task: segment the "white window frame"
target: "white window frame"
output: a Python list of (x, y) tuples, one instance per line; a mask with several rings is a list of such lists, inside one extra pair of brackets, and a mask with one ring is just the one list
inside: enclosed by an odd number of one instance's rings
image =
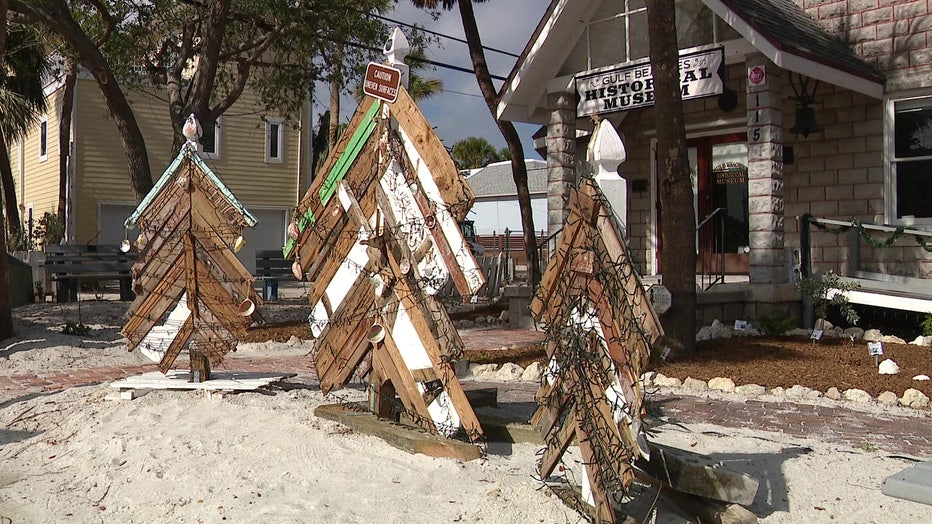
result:
[[(40, 118), (38, 126), (38, 157), (40, 162), (46, 161), (48, 157), (49, 141), (49, 133), (48, 116), (46, 115)], [(45, 131), (43, 137), (43, 127)]]
[[(283, 163), (284, 157), (284, 119), (279, 117), (266, 117), (265, 134), (265, 163)], [(273, 125), (277, 126), (276, 138), (278, 142), (278, 151), (276, 156), (271, 156), (271, 137)]]
[(198, 145), (198, 151), (202, 158), (210, 160), (217, 160), (221, 159), (222, 145), (222, 123), (223, 117), (221, 116), (214, 121), (214, 152), (205, 151), (203, 143)]
[[(884, 103), (884, 193), (883, 197), (884, 207), (884, 220), (886, 224), (909, 225), (932, 225), (932, 217), (899, 217), (897, 207), (897, 188), (896, 165), (898, 161), (895, 156), (895, 123), (896, 107), (898, 103), (920, 102), (924, 100), (932, 107), (932, 92), (925, 90), (923, 91), (910, 91), (901, 93), (885, 98)], [(913, 161), (932, 160), (932, 156), (913, 157), (903, 161)]]

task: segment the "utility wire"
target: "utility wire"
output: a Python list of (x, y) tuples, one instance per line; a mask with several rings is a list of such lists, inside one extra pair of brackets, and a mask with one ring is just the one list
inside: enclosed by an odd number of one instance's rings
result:
[[(469, 43), (464, 39), (433, 31), (417, 25), (403, 22), (379, 15), (375, 14), (370, 14), (370, 16), (389, 22), (397, 24), (401, 26), (407, 27), (430, 34), (462, 43), (467, 44)], [(481, 47), (485, 50), (494, 52), (516, 58), (520, 58), (520, 55), (511, 52), (489, 47), (484, 45)]]

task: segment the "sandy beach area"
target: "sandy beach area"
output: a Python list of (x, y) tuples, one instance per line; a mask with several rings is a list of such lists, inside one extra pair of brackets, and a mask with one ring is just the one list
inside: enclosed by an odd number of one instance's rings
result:
[[(139, 354), (127, 352), (120, 330), (127, 302), (87, 301), (76, 304), (37, 304), (15, 309), (17, 335), (0, 343), (0, 517), (1, 523), (119, 522), (124, 523), (193, 522), (432, 523), (436, 522), (545, 523), (579, 522), (581, 518), (535, 479), (538, 444), (489, 444), (486, 457), (468, 462), (409, 454), (377, 439), (313, 415), (320, 404), (365, 399), (361, 383), (323, 399), (313, 375), (307, 372), (265, 390), (210, 398), (202, 392), (154, 391), (134, 400), (107, 400), (116, 392), (105, 383), (47, 391), (9, 386), (27, 376), (112, 366), (156, 367)], [(884, 496), (879, 489), (884, 478), (930, 456), (906, 456), (864, 447), (852, 448), (774, 432), (669, 421), (656, 428), (651, 440), (706, 455), (728, 467), (754, 475), (761, 483), (752, 509), (764, 523), (904, 523), (928, 521), (930, 506)], [(295, 340), (284, 343), (245, 343), (224, 362), (223, 368), (236, 370), (237, 358), (302, 357), (314, 344)], [(630, 514), (644, 522), (696, 522), (644, 493), (631, 508)], [(89, 336), (64, 335), (60, 331), (66, 321), (79, 321), (91, 327)], [(279, 316), (301, 315), (281, 305)]]

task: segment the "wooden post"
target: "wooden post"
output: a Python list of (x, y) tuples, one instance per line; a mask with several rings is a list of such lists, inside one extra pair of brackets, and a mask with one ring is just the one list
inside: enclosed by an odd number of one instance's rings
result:
[(190, 349), (190, 372), (188, 382), (198, 383), (210, 380), (210, 364), (206, 355), (195, 349)]

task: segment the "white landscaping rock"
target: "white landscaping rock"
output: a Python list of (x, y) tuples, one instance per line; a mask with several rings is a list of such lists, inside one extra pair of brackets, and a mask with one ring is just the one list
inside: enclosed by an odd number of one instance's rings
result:
[(801, 328), (795, 328), (785, 332), (784, 335), (789, 336), (806, 336), (806, 337), (810, 336), (811, 332), (810, 330)]
[(493, 376), (498, 368), (497, 364), (469, 364), (469, 372), (466, 376), (474, 376), (478, 377), (485, 376)]
[(878, 369), (878, 373), (884, 375), (889, 375), (898, 374), (900, 370), (899, 366), (892, 359), (886, 359), (880, 363)]
[(898, 399), (896, 394), (890, 391), (885, 391), (877, 397), (878, 403), (887, 406), (896, 406), (898, 402)]
[(849, 337), (853, 336), (855, 340), (860, 340), (864, 338), (865, 332), (864, 330), (858, 327), (849, 327), (842, 332)]
[(912, 380), (921, 381), (926, 381), (931, 380), (929, 376), (924, 374), (920, 374), (913, 377), (912, 376)]
[(867, 403), (871, 402), (872, 398), (869, 393), (863, 390), (855, 388), (852, 388), (844, 391), (843, 396), (846, 400), (848, 400), (859, 403)]
[(654, 385), (654, 381), (658, 374), (656, 371), (648, 371), (643, 373), (640, 379), (643, 387), (649, 387)]
[(465, 377), (469, 375), (470, 367), (470, 362), (466, 359), (462, 359), (454, 361), (454, 372), (457, 377)]
[(708, 391), (708, 386), (706, 382), (701, 380), (695, 379), (691, 377), (687, 377), (683, 383), (683, 387), (689, 390), (699, 392)]
[(509, 310), (503, 310), (500, 314), (498, 318), (499, 322), (504, 323), (508, 323), (510, 319), (510, 314)]
[(927, 409), (930, 405), (930, 398), (920, 391), (912, 388), (905, 390), (902, 398), (898, 399), (902, 405), (917, 409)]
[(881, 338), (880, 342), (887, 343), (906, 344), (905, 340), (899, 337), (891, 335), (886, 335)]
[(712, 328), (709, 326), (703, 326), (699, 331), (696, 336), (696, 341), (704, 341), (712, 339)]
[(667, 377), (662, 374), (658, 373), (654, 380), (654, 385), (660, 387), (679, 388), (683, 383), (680, 379), (673, 377)]
[(834, 400), (838, 400), (842, 398), (841, 392), (835, 387), (830, 387), (825, 393), (826, 398)]
[(757, 384), (747, 384), (745, 385), (738, 386), (735, 388), (735, 392), (741, 395), (748, 396), (758, 396), (762, 395), (766, 393), (766, 388)]
[(817, 319), (815, 323), (815, 329), (820, 329), (827, 332), (833, 330), (834, 326), (832, 323), (824, 319)]
[(923, 336), (921, 335), (909, 343), (911, 345), (928, 346), (932, 345), (932, 335), (928, 336)]
[(716, 377), (708, 381), (708, 385), (709, 389), (721, 391), (730, 393), (735, 391), (736, 389), (735, 383), (729, 378)]
[(541, 378), (542, 374), (542, 365), (538, 362), (533, 362), (526, 367), (520, 378), (520, 380), (524, 381), (539, 382)]
[(520, 379), (524, 371), (521, 367), (514, 363), (509, 362), (502, 365), (495, 373), (495, 378), (504, 381), (514, 381)]
[(769, 392), (770, 394), (774, 396), (781, 397), (785, 396), (785, 389), (782, 387), (777, 386), (779, 387), (772, 388)]
[(813, 391), (812, 389), (804, 386), (799, 385), (795, 385), (785, 390), (785, 396), (789, 397), (808, 398)]
[(863, 336), (863, 340), (870, 342), (880, 341), (883, 336), (879, 329), (870, 329), (865, 331)]

